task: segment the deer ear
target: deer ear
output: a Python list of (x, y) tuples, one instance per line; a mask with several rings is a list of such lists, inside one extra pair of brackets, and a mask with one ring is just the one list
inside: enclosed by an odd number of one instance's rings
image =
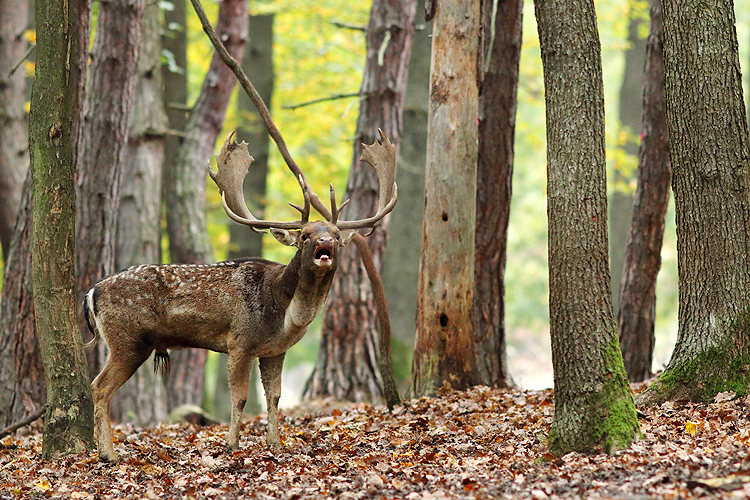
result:
[(273, 236), (282, 244), (288, 246), (297, 246), (300, 232), (298, 231), (291, 231), (283, 229), (271, 228), (270, 231)]
[(348, 244), (357, 233), (357, 230), (341, 230), (339, 234), (339, 247), (343, 247)]

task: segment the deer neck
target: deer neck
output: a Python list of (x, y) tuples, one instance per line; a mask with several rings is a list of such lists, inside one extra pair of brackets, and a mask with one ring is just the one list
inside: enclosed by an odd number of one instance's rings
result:
[(317, 273), (302, 263), (301, 252), (297, 252), (293, 259), (287, 266), (282, 276), (282, 284), (284, 295), (288, 301), (285, 310), (284, 326), (286, 330), (300, 330), (304, 331), (321, 311), (326, 300), (336, 268), (332, 268), (325, 273)]

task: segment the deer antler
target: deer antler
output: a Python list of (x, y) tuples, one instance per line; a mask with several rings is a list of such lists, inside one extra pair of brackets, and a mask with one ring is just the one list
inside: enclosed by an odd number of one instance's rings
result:
[(248, 172), (250, 165), (254, 160), (248, 151), (246, 142), (237, 143), (233, 139), (236, 132), (232, 131), (225, 141), (219, 154), (216, 156), (218, 171), (214, 173), (209, 162), (208, 173), (217, 185), (222, 196), (222, 202), (227, 215), (234, 221), (247, 226), (257, 232), (262, 229), (276, 228), (281, 229), (299, 229), (308, 222), (310, 209), (310, 196), (308, 187), (301, 175), (299, 181), (303, 192), (304, 206), (300, 207), (290, 203), (291, 206), (301, 212), (300, 220), (289, 222), (283, 222), (260, 220), (251, 213), (246, 204), (242, 187), (243, 181)]
[[(379, 129), (382, 143), (376, 141), (371, 145), (363, 145), (363, 151), (359, 161), (365, 161), (375, 168), (378, 175), (380, 188), (377, 213), (372, 217), (365, 219), (353, 221), (332, 221), (341, 229), (375, 228), (383, 218), (394, 209), (397, 199), (397, 186), (395, 182), (396, 152), (395, 147), (389, 140), (383, 131)], [(339, 211), (349, 200), (336, 209), (335, 204), (335, 196), (332, 189), (332, 212), (337, 216)]]

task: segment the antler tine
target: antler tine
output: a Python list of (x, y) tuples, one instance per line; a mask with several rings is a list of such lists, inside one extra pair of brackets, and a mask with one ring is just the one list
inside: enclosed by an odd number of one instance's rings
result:
[(306, 223), (309, 214), (310, 198), (303, 184), (303, 193), (305, 197), (306, 215), (303, 210), (303, 219), (290, 222), (283, 222), (260, 220), (252, 214), (245, 203), (242, 185), (251, 164), (254, 160), (248, 151), (246, 142), (236, 143), (233, 139), (236, 132), (232, 131), (225, 141), (220, 152), (216, 157), (217, 161), (218, 171), (214, 173), (209, 162), (208, 173), (217, 185), (222, 196), (222, 203), (227, 214), (234, 221), (247, 226), (258, 233), (263, 229), (277, 228), (282, 229), (299, 229)]
[(350, 201), (349, 199), (345, 200), (339, 207), (336, 203), (335, 190), (332, 183), (330, 185), (330, 195), (331, 213), (331, 217), (330, 222), (333, 224), (337, 224), (339, 216), (342, 210)]
[(363, 145), (363, 150), (360, 160), (368, 163), (376, 169), (378, 175), (380, 187), (377, 213), (372, 217), (366, 219), (353, 221), (340, 221), (335, 224), (341, 229), (375, 228), (385, 216), (393, 210), (397, 199), (397, 186), (395, 182), (396, 154), (395, 147), (389, 140), (384, 132), (378, 128), (381, 138), (381, 142), (376, 141), (371, 145)]
[(301, 221), (304, 226), (309, 220), (309, 216), (311, 207), (311, 203), (310, 190), (308, 185), (305, 181), (303, 176), (301, 174), (298, 179), (303, 192), (304, 202), (304, 207), (300, 207), (293, 203), (289, 202), (289, 205), (298, 210), (301, 214)]

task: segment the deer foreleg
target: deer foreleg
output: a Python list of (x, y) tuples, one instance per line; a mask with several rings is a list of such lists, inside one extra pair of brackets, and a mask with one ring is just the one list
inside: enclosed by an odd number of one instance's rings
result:
[(268, 423), (266, 441), (269, 448), (276, 452), (281, 451), (281, 445), (279, 435), (278, 412), (278, 406), (281, 390), (281, 376), (285, 352), (277, 356), (266, 358), (261, 358), (259, 362), (262, 381), (266, 398), (267, 407)]
[(229, 381), (229, 385), (232, 403), (229, 432), (227, 438), (227, 445), (229, 450), (239, 450), (239, 433), (242, 414), (247, 398), (249, 387), (249, 372), (252, 358), (241, 351), (236, 352), (230, 351), (227, 364)]

